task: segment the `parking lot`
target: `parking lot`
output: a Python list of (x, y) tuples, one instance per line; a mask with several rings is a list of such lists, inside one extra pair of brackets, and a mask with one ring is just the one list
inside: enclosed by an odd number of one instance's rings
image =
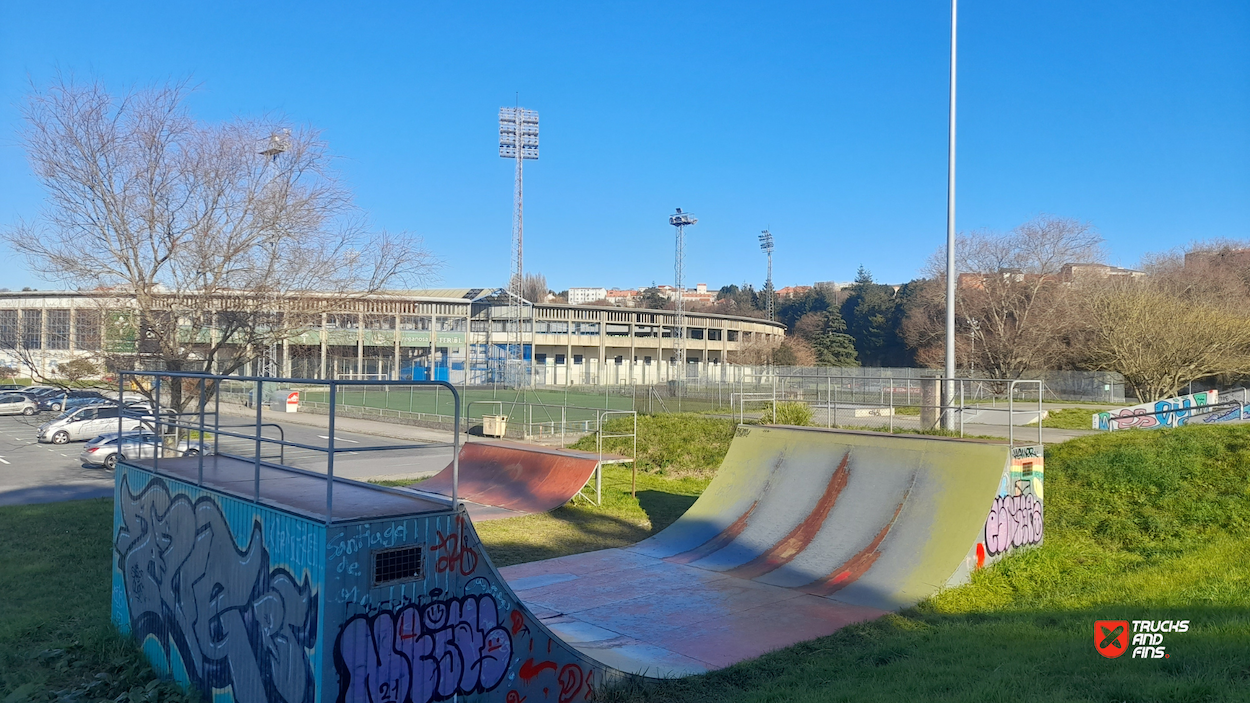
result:
[[(110, 496), (113, 490), (113, 472), (102, 467), (84, 466), (78, 459), (85, 443), (77, 441), (61, 445), (41, 444), (36, 441), (37, 426), (54, 418), (51, 412), (29, 417), (17, 416), (0, 417), (0, 506)], [(335, 475), (355, 479), (411, 478), (439, 471), (451, 461), (450, 448), (400, 449), (392, 451), (351, 451), (352, 447), (403, 445), (409, 441), (340, 431), (335, 433), (337, 447), (348, 451), (337, 453), (335, 460)], [(326, 472), (326, 454), (312, 449), (261, 444), (263, 460), (320, 472)], [(327, 430), (300, 424), (274, 422), (267, 417), (263, 436), (322, 448), (328, 444)], [(255, 451), (255, 441), (222, 437), (218, 439), (220, 452), (251, 458)], [(252, 432), (245, 419), (240, 418), (230, 430), (242, 434)]]

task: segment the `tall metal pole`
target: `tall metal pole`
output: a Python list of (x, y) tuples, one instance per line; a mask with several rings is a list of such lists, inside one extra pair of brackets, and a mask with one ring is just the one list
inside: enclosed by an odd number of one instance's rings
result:
[(948, 177), (947, 248), (946, 277), (945, 380), (943, 384), (943, 426), (947, 429), (953, 429), (953, 417), (949, 410), (953, 397), (953, 379), (955, 375), (955, 302), (956, 280), (955, 249), (956, 244), (955, 225), (956, 112), (956, 92), (957, 0), (951, 0), (950, 78), (949, 87)]
[(675, 214), (670, 216), (669, 223), (676, 227), (676, 245), (675, 254), (676, 322), (673, 332), (673, 345), (676, 358), (678, 373), (678, 390), (679, 396), (685, 379), (685, 328), (683, 271), (684, 263), (684, 226), (696, 224), (697, 220), (677, 207)]
[(522, 122), (522, 111), (518, 108), (515, 112), (515, 119), (517, 138), (514, 204), (512, 267), (512, 309), (516, 327), (516, 333), (513, 339), (515, 347), (509, 351), (509, 366), (515, 352), (516, 364), (513, 370), (516, 376), (510, 381), (519, 385), (523, 366), (524, 348), (523, 323), (523, 236), (523, 177)]

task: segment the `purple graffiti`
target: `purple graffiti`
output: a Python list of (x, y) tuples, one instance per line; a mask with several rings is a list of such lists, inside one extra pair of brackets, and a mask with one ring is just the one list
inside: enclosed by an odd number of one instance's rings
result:
[(425, 703), (449, 699), (456, 694), (465, 695), (492, 690), (500, 683), (511, 661), (512, 649), (511, 635), (501, 623), (494, 597), (488, 593), (478, 596), (466, 595), (462, 598), (437, 599), (424, 605), (408, 605), (396, 611), (382, 611), (372, 616), (356, 615), (344, 625), (335, 644), (334, 657), (340, 677), (339, 703)]
[(193, 685), (204, 691), (232, 687), (234, 699), (275, 703), (311, 703), (315, 690), (309, 654), (315, 649), (317, 600), (306, 574), (301, 584), (285, 569), (271, 569), (260, 521), (254, 521), (245, 548), (240, 550), (217, 502), (206, 495), (193, 503), (185, 493), (173, 496), (164, 480), (154, 479), (137, 495), (130, 491), (128, 476), (122, 476), (119, 504), (121, 522), (115, 540), (118, 568), (123, 576), (132, 632), (139, 641), (155, 635), (169, 660), (176, 647)]
[(984, 528), (984, 541), (986, 550), (991, 557), (1016, 547), (1040, 543), (1043, 538), (1043, 503), (1030, 493), (1025, 495), (1001, 496), (995, 498)]

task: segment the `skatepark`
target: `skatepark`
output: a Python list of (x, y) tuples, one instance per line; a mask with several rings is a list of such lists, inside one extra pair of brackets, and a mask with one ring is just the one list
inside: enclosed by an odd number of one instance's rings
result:
[[(498, 442), (452, 443), (453, 458), (446, 470), (408, 489), (368, 484), (306, 469), (231, 454), (123, 461), (117, 472), (113, 617), (119, 628), (137, 638), (157, 670), (222, 699), (249, 700), (275, 689), (287, 700), (498, 700), (506, 702), (560, 690), (559, 700), (593, 700), (597, 686), (706, 673), (906, 608), (943, 589), (966, 582), (973, 571), (1043, 541), (1043, 450), (1039, 445), (859, 431), (739, 425), (716, 476), (684, 515), (652, 537), (634, 545), (495, 569), (475, 530), (475, 523), (552, 510), (576, 496), (600, 468), (595, 454)], [(254, 637), (221, 636), (203, 628), (223, 610), (251, 613), (278, 601), (264, 636), (280, 653), (281, 669), (259, 654)], [(416, 445), (351, 446), (351, 452), (392, 451)], [(230, 536), (228, 549), (204, 542), (207, 534)]]

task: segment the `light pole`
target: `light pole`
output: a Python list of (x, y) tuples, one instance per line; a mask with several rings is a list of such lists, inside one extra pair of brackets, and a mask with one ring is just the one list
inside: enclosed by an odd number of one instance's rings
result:
[(774, 308), (775, 310), (772, 276), (772, 255), (774, 251), (774, 238), (770, 231), (766, 229), (759, 235), (760, 247), (767, 255), (767, 268), (766, 291), (768, 297), (767, 304), (767, 314), (770, 321), (774, 320)]
[(677, 208), (675, 213), (669, 217), (669, 224), (676, 228), (675, 266), (676, 322), (673, 332), (673, 344), (679, 372), (678, 381), (678, 390), (679, 394), (685, 379), (685, 329), (683, 273), (684, 263), (684, 227), (697, 224), (697, 219)]
[(946, 286), (946, 311), (945, 380), (942, 387), (943, 425), (946, 429), (954, 429), (954, 418), (948, 409), (953, 399), (953, 380), (955, 373), (955, 301), (956, 279), (955, 253), (956, 239), (955, 235), (956, 95), (957, 0), (951, 0), (951, 25), (948, 135), (948, 188)]
[(515, 322), (515, 345), (510, 344), (506, 365), (512, 368), (515, 354), (515, 377), (509, 381), (519, 386), (524, 363), (523, 280), (523, 161), (528, 160), (537, 160), (539, 156), (538, 127), (538, 112), (518, 107), (502, 107), (499, 112), (499, 157), (515, 159), (514, 204), (514, 214), (512, 226), (512, 245), (509, 282), (510, 316)]

